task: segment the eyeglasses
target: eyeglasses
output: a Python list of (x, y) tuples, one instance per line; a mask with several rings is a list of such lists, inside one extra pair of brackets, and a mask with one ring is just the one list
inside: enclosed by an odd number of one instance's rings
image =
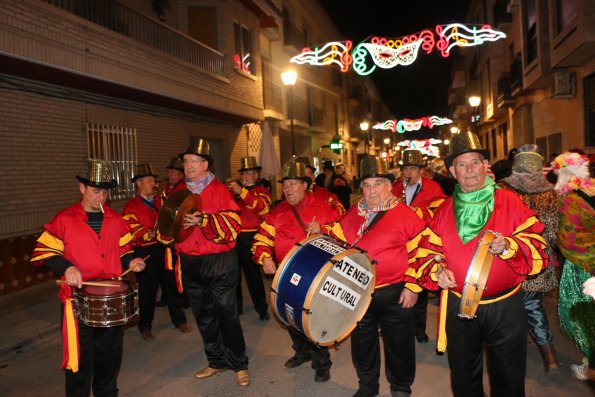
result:
[(203, 160), (195, 159), (189, 160), (186, 159), (182, 160), (182, 162), (184, 165), (191, 164), (196, 164), (201, 163), (206, 161), (208, 160)]

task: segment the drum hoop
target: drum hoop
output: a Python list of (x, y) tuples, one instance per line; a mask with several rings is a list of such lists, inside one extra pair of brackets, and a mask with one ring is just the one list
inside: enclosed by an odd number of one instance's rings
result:
[(286, 269), (286, 265), (293, 257), (298, 250), (304, 246), (310, 241), (316, 238), (320, 238), (322, 235), (313, 235), (305, 238), (301, 240), (292, 247), (288, 252), (283, 259), (276, 272), (272, 282), (270, 296), (272, 305), (273, 313), (279, 318), (281, 318), (280, 314), (277, 309), (278, 288), (278, 284)]
[(462, 292), (459, 307), (458, 317), (467, 319), (471, 319), (475, 318), (475, 314), (484, 291), (494, 257), (489, 251), (489, 245), (497, 235), (489, 229), (482, 236), (479, 242), (473, 257), (465, 279), (464, 287)]
[[(365, 314), (371, 302), (371, 296), (375, 288), (375, 283), (376, 275), (375, 268), (372, 264), (371, 269), (372, 277), (370, 281), (371, 286), (370, 297), (362, 308), (362, 316), (340, 335), (332, 341), (326, 342), (314, 342), (320, 346), (332, 346), (339, 343), (349, 336), (358, 323)], [(311, 284), (305, 299), (303, 307), (305, 309), (309, 309), (316, 292), (318, 291), (318, 287), (321, 282), (323, 277), (326, 277), (328, 272), (335, 266), (329, 259), (323, 266)], [(337, 260), (354, 253), (360, 253), (364, 255), (373, 263), (365, 252), (357, 248), (352, 247), (333, 257), (330, 259)], [(304, 326), (304, 331), (306, 335), (311, 341), (315, 341), (315, 340), (310, 333), (309, 320), (309, 315), (304, 311), (302, 314), (302, 323)], [(313, 288), (315, 284), (317, 288)]]

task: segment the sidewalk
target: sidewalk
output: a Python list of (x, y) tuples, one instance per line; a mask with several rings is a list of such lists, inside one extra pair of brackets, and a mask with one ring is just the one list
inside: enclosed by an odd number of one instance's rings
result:
[(0, 338), (0, 365), (23, 351), (39, 345), (52, 338), (60, 337), (60, 310), (61, 304), (56, 295), (59, 289), (53, 281), (48, 281), (38, 285), (0, 297)]

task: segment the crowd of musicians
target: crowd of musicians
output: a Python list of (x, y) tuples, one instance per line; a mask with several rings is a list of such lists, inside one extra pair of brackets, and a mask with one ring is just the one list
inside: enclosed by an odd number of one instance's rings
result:
[[(237, 385), (247, 387), (251, 381), (247, 351), (240, 319), (243, 310), (242, 273), (259, 320), (270, 320), (263, 277), (275, 275), (290, 250), (310, 235), (326, 235), (343, 245), (363, 250), (373, 262), (375, 281), (370, 303), (350, 334), (351, 356), (359, 384), (354, 397), (377, 396), (381, 380), (381, 356), (392, 396), (411, 396), (416, 370), (415, 345), (429, 341), (426, 329), (428, 295), (440, 295), (437, 350), (447, 353), (454, 396), (484, 397), (484, 360), (489, 374), (490, 397), (524, 397), (528, 333), (542, 352), (545, 372), (559, 371), (549, 323), (541, 302), (545, 293), (560, 286), (559, 310), (562, 329), (574, 339), (584, 356), (583, 363), (570, 366), (575, 378), (595, 380), (595, 302), (582, 288), (595, 271), (594, 207), (595, 189), (586, 156), (578, 150), (561, 153), (551, 164), (556, 180), (552, 185), (544, 175), (545, 162), (536, 145), (524, 145), (510, 158), (508, 174), (496, 182), (490, 172), (490, 152), (482, 148), (476, 135), (465, 131), (452, 137), (447, 157), (428, 163), (417, 149), (404, 151), (398, 179), (379, 156), (362, 158), (358, 183), (362, 197), (350, 205), (350, 182), (342, 166), (326, 162), (317, 178), (308, 157), (295, 157), (285, 164), (281, 180), (282, 198), (274, 203), (270, 183), (258, 176), (261, 168), (253, 157), (241, 158), (238, 178), (220, 182), (214, 175), (208, 141), (195, 139), (167, 165), (167, 179), (160, 182), (149, 163), (137, 164), (132, 180), (137, 192), (120, 214), (106, 205), (110, 188), (115, 186), (109, 162), (89, 158), (77, 177), (82, 200), (57, 213), (43, 228), (32, 256), (32, 263), (47, 265), (61, 281), (63, 360), (66, 396), (118, 396), (117, 379), (122, 360), (125, 325), (92, 326), (76, 310), (76, 292), (94, 280), (128, 280), (139, 292), (137, 329), (144, 340), (153, 339), (152, 326), (159, 287), (162, 291), (173, 326), (185, 333), (192, 332), (182, 304), (187, 299), (202, 341), (207, 364), (194, 375), (201, 380), (225, 371), (233, 372)], [(311, 361), (315, 383), (331, 379), (331, 352), (294, 327), (287, 327), (294, 354), (284, 364), (291, 369)], [(176, 219), (175, 231), (160, 226), (160, 220), (176, 194), (184, 194), (193, 206)]]

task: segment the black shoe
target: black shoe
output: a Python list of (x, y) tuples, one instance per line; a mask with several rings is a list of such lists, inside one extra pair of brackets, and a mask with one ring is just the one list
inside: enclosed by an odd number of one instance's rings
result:
[(315, 376), (314, 378), (315, 382), (327, 382), (330, 378), (330, 370), (328, 369), (318, 369), (319, 370), (316, 370)]
[(289, 368), (294, 368), (298, 367), (306, 362), (310, 361), (312, 357), (307, 357), (293, 356), (285, 362), (285, 366)]
[(419, 330), (421, 331), (417, 331), (415, 336), (418, 343), (427, 343), (429, 340), (428, 336), (425, 331)]
[(352, 396), (355, 397), (374, 397), (378, 395), (377, 391), (376, 393), (375, 393), (364, 391), (360, 389)]
[(268, 312), (264, 311), (266, 312), (260, 313), (259, 312), (259, 317), (260, 321), (266, 321), (270, 320), (270, 316)]
[(162, 307), (166, 306), (166, 302), (164, 298), (163, 297), (154, 304), (158, 307)]

